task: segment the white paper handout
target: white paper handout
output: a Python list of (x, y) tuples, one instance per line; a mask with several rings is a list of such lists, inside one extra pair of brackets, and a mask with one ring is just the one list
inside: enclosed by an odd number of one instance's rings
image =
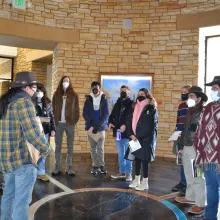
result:
[[(32, 159), (32, 161), (36, 166), (38, 161), (41, 157), (40, 152), (30, 143), (27, 141), (26, 141), (29, 152)], [(44, 134), (43, 129), (40, 118), (38, 117), (36, 117), (36, 121), (39, 126), (42, 133), (43, 134)]]
[(87, 131), (88, 135), (89, 136), (95, 141), (97, 142), (101, 137), (102, 139), (102, 136), (100, 132), (98, 132), (95, 134), (93, 133), (89, 130)]
[(169, 139), (168, 141), (170, 142), (173, 141), (177, 141), (177, 140), (181, 133), (181, 131), (175, 131)]
[(132, 139), (129, 143), (130, 151), (133, 152), (141, 148), (141, 146), (138, 140), (134, 141)]

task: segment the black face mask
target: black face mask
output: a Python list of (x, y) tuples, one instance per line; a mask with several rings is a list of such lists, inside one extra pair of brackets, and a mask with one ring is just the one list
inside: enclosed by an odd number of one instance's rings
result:
[(126, 98), (127, 97), (127, 93), (123, 91), (122, 91), (120, 95), (121, 98)]
[(186, 101), (188, 98), (188, 93), (184, 94), (181, 94), (181, 97), (182, 101)]
[(140, 102), (146, 99), (147, 98), (143, 96), (139, 96), (138, 95), (137, 100)]
[(98, 94), (99, 90), (97, 88), (93, 88), (92, 90), (93, 94), (96, 94), (94, 95)]

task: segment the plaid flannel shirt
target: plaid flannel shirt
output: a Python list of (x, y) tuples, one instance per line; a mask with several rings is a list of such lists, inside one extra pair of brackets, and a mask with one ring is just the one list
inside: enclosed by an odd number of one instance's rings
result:
[(35, 110), (34, 105), (31, 100), (27, 95), (23, 94), (23, 98), (19, 98), (9, 104), (6, 115), (0, 120), (0, 170), (5, 173), (13, 172), (15, 169), (24, 164), (28, 164), (32, 163), (31, 159), (26, 142), (27, 141), (30, 143), (43, 154), (46, 156), (49, 152), (49, 146), (46, 140), (42, 134), (39, 126), (36, 121), (36, 114)]

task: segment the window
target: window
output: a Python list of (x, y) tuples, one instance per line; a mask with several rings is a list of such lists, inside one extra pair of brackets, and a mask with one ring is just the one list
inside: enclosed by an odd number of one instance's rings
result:
[(0, 82), (7, 81), (12, 81), (13, 73), (13, 58), (0, 57)]
[[(205, 75), (204, 79), (205, 83), (211, 82), (213, 80), (214, 76), (220, 75), (220, 35), (216, 35), (218, 36), (207, 36), (205, 40)], [(205, 91), (206, 93), (209, 97), (210, 99), (211, 87), (205, 87)]]

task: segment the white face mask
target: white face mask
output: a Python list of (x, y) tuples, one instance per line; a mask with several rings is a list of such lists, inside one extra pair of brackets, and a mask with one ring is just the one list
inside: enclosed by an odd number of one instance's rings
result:
[(63, 88), (66, 89), (69, 87), (69, 82), (63, 82)]
[(34, 92), (37, 92), (37, 88), (32, 88), (30, 89)]
[(42, 92), (37, 92), (37, 98), (41, 99), (44, 95), (44, 93)]
[(211, 91), (211, 96), (212, 100), (217, 102), (220, 98), (218, 95), (218, 91)]
[(191, 108), (195, 106), (196, 105), (196, 101), (190, 98), (187, 100), (187, 104), (189, 108)]

